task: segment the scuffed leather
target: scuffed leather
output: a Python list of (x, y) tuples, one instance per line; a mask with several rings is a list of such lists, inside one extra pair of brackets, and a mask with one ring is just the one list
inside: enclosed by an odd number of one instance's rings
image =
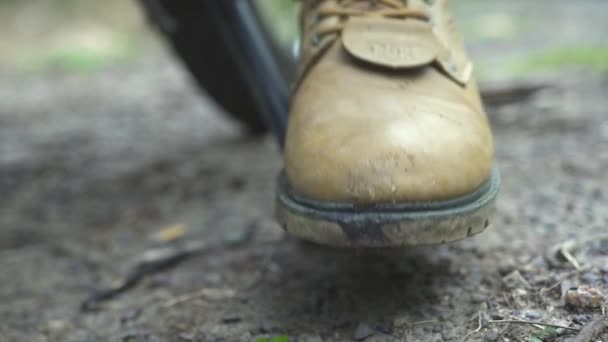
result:
[[(285, 167), (289, 183), (298, 192), (312, 199), (367, 204), (445, 200), (472, 192), (490, 176), (494, 155), (492, 136), (479, 96), (477, 87), (470, 75), (470, 63), (449, 14), (446, 0), (437, 0), (432, 6), (420, 1), (410, 0), (413, 6), (424, 6), (429, 12), (433, 23), (431, 36), (418, 24), (395, 24), (395, 20), (378, 17), (355, 18), (351, 26), (346, 22), (347, 35), (326, 37), (315, 45), (305, 41), (313, 35), (310, 29), (315, 6), (304, 3), (303, 25), (303, 55), (300, 81), (292, 100), (285, 151)], [(411, 37), (416, 37), (426, 53), (402, 58), (401, 62), (382, 57), (374, 59), (357, 50), (367, 45), (355, 42), (357, 25), (370, 19), (375, 33), (366, 37), (362, 32), (361, 39), (383, 38), (389, 48), (401, 49), (390, 44), (406, 44)], [(458, 64), (450, 73), (447, 69), (454, 63)], [(436, 43), (438, 47), (435, 52), (431, 46)]]

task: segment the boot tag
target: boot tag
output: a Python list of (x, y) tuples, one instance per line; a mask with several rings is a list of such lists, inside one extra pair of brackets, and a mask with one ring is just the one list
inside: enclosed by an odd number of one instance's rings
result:
[(431, 26), (424, 22), (413, 19), (399, 20), (393, 19), (366, 17), (351, 17), (342, 32), (342, 41), (345, 48), (350, 54), (357, 58), (375, 65), (398, 69), (419, 67), (431, 63), (436, 60), (439, 55), (441, 46), (433, 32)]

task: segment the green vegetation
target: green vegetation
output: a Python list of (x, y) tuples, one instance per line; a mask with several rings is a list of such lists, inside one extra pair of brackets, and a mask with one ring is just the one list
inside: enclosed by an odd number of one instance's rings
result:
[(580, 66), (585, 67), (604, 73), (608, 73), (608, 46), (571, 46), (567, 47), (559, 47), (547, 50), (537, 54), (533, 54), (522, 60), (516, 61), (510, 67), (518, 74), (522, 74), (535, 71), (556, 71), (564, 68)]
[(93, 2), (73, 0), (34, 0), (28, 1), (0, 0), (0, 19), (3, 23), (3, 29), (0, 33), (0, 65), (28, 71), (40, 71), (57, 69), (67, 71), (88, 71), (114, 64), (129, 61), (150, 51), (149, 47), (157, 46), (135, 2), (112, 1), (108, 2)]
[(121, 37), (117, 38), (113, 38), (106, 44), (99, 46), (91, 46), (84, 44), (74, 44), (58, 46), (48, 50), (44, 49), (36, 49), (23, 53), (16, 63), (18, 68), (28, 71), (40, 71), (52, 69), (57, 69), (67, 71), (78, 71), (82, 72), (95, 70), (110, 65), (130, 60), (137, 55), (137, 50), (138, 43), (126, 37)]
[(530, 342), (543, 342), (552, 341), (556, 336), (557, 338), (557, 331), (556, 329), (551, 327), (547, 327), (541, 331), (529, 337), (527, 341)]
[(289, 342), (289, 337), (285, 335), (280, 335), (278, 336), (271, 337), (265, 338), (259, 338), (254, 341), (258, 342)]
[(281, 44), (289, 46), (297, 37), (298, 33), (298, 20), (299, 2), (295, 1), (288, 1), (283, 0), (279, 1), (257, 1), (257, 3), (261, 12), (265, 22), (268, 23), (269, 27), (273, 32)]
[(571, 46), (557, 46), (549, 48), (536, 52), (528, 53), (524, 52), (520, 54), (488, 60), (477, 60), (476, 68), (476, 72), (481, 79), (509, 79), (525, 77), (532, 74), (547, 73), (555, 73), (570, 69), (586, 69), (600, 73), (608, 76), (608, 46), (588, 45), (583, 45), (579, 46), (573, 45)]

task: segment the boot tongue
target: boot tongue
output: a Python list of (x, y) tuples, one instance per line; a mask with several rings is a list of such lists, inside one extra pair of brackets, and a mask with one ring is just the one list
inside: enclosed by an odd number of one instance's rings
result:
[(372, 16), (368, 17), (350, 17), (342, 32), (342, 40), (344, 48), (355, 58), (380, 66), (398, 69), (402, 69), (418, 67), (432, 63), (439, 55), (441, 46), (428, 23), (414, 19), (391, 19)]

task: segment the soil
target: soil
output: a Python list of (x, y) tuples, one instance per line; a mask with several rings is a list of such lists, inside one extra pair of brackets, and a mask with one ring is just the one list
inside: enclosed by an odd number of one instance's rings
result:
[[(236, 124), (225, 119), (218, 108), (189, 85), (188, 79), (169, 56), (160, 53), (138, 62), (89, 73), (24, 73), (0, 69), (0, 330), (0, 341), (250, 341), (265, 337), (287, 336), (290, 341), (570, 341), (578, 331), (521, 323), (501, 324), (500, 320), (524, 320), (580, 329), (602, 314), (602, 299), (596, 307), (566, 304), (570, 289), (586, 285), (608, 295), (608, 118), (608, 81), (594, 72), (564, 72), (543, 80), (551, 86), (525, 101), (488, 109), (494, 130), (503, 185), (493, 226), (479, 236), (447, 245), (394, 250), (342, 250), (310, 245), (286, 236), (273, 220), (274, 178), (281, 168), (281, 156), (271, 137), (245, 138)], [(83, 308), (82, 303), (100, 290), (123, 285), (134, 268), (146, 274), (116, 295)], [(204, 244), (193, 253), (181, 253), (194, 242)], [(148, 260), (154, 267), (141, 267), (142, 256)], [(607, 330), (594, 340), (608, 341)]]

